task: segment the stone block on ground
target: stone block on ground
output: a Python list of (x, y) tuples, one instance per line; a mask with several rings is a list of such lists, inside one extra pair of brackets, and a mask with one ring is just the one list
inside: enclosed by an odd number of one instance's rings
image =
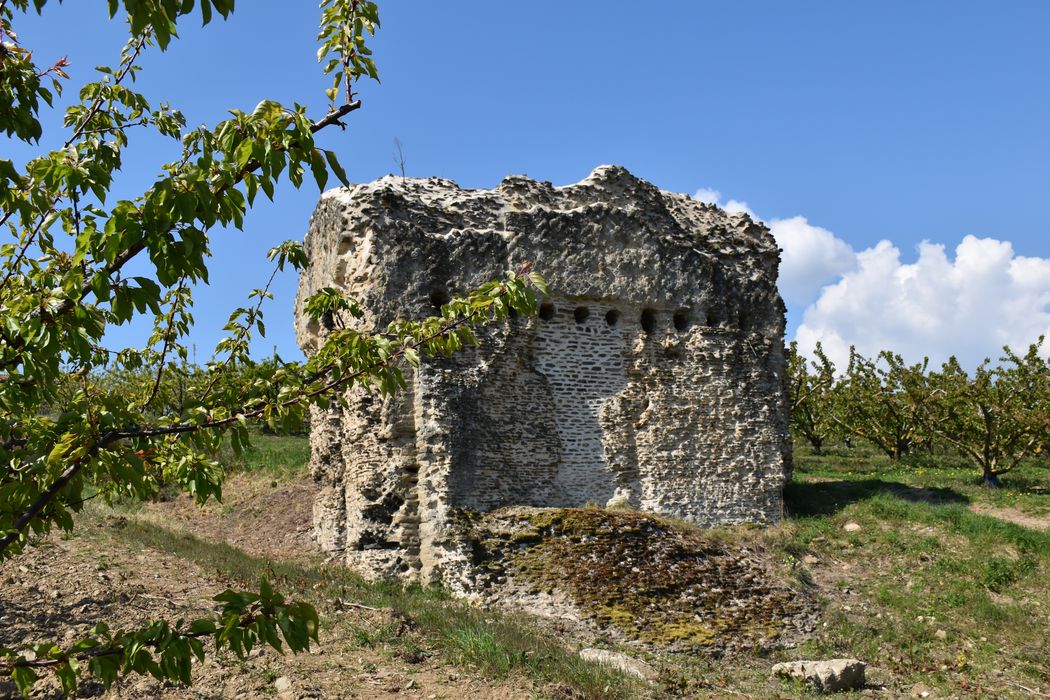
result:
[(657, 672), (653, 667), (646, 663), (622, 653), (609, 650), (590, 648), (586, 648), (579, 651), (579, 656), (585, 660), (593, 662), (619, 670), (626, 674), (632, 675), (644, 680), (652, 680), (656, 678)]
[(830, 659), (828, 660), (803, 660), (774, 664), (771, 674), (775, 677), (790, 678), (808, 681), (819, 692), (832, 692), (862, 687), (865, 683), (866, 664), (856, 659)]

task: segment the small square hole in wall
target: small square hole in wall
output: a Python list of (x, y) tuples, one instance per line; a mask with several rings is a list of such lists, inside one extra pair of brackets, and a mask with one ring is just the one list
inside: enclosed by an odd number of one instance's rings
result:
[(574, 311), (574, 317), (577, 324), (581, 324), (586, 321), (590, 314), (589, 309), (586, 307), (580, 306), (582, 307), (577, 307)]
[(555, 305), (550, 303), (542, 303), (539, 308), (539, 316), (542, 320), (549, 321), (553, 319), (556, 311)]
[(434, 310), (440, 312), (441, 307), (448, 303), (450, 299), (448, 292), (443, 289), (435, 289), (431, 291), (429, 298), (431, 304)]
[(608, 326), (615, 327), (619, 322), (621, 313), (615, 309), (610, 309), (605, 315), (605, 320)]
[(680, 309), (673, 314), (673, 325), (677, 332), (684, 332), (690, 327), (690, 319), (689, 312), (684, 309)]
[(647, 334), (651, 334), (655, 331), (656, 325), (656, 314), (655, 310), (646, 308), (642, 310), (640, 318), (640, 323), (644, 332)]

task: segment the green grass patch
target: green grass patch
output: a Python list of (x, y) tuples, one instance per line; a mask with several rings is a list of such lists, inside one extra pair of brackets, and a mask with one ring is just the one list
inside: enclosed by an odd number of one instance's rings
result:
[(257, 432), (251, 435), (251, 446), (243, 451), (240, 456), (234, 454), (228, 443), (224, 445), (217, 458), (231, 472), (249, 472), (262, 475), (275, 480), (288, 480), (302, 477), (308, 470), (310, 454), (309, 439), (304, 436), (273, 435)]
[[(824, 614), (826, 625), (800, 649), (804, 655), (856, 655), (910, 683), (923, 682), (948, 695), (957, 695), (961, 688), (994, 687), (993, 696), (1014, 695), (999, 676), (1041, 683), (1050, 682), (1050, 639), (1036, 632), (1050, 625), (1050, 590), (1045, 582), (1050, 566), (1050, 531), (1008, 521), (1010, 513), (1038, 514), (1050, 512), (1050, 470), (1045, 461), (1032, 461), (1004, 477), (1004, 488), (996, 490), (978, 485), (974, 468), (954, 455), (926, 455), (895, 462), (864, 448), (819, 456), (798, 448), (795, 475), (785, 494), (789, 521), (781, 547), (797, 558), (811, 551), (821, 560), (836, 562), (825, 571), (837, 590)], [(857, 523), (861, 528), (846, 532), (846, 523)]]

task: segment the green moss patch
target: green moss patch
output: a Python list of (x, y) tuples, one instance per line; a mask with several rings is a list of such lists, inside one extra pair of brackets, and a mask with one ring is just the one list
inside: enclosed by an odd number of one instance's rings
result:
[(462, 512), (457, 519), (472, 553), (479, 586), (497, 589), (508, 581), (532, 594), (563, 594), (593, 625), (619, 639), (683, 651), (741, 651), (770, 647), (783, 637), (801, 635), (812, 625), (814, 605), (808, 596), (778, 582), (759, 551), (720, 541), (716, 536), (639, 513), (595, 509), (536, 509), (512, 508), (484, 514)]

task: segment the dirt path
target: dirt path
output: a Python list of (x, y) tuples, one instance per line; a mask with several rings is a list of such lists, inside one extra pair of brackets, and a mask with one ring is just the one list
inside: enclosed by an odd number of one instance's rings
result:
[(978, 503), (970, 505), (970, 510), (978, 514), (985, 515), (1026, 527), (1039, 530), (1050, 530), (1050, 514), (1038, 515), (1030, 514), (1015, 508), (999, 507), (987, 504)]
[[(173, 554), (143, 548), (133, 552), (117, 535), (127, 520), (110, 515), (81, 522), (81, 532), (72, 538), (51, 537), (14, 560), (0, 564), (0, 645), (13, 646), (28, 641), (72, 642), (103, 619), (114, 629), (135, 626), (153, 618), (191, 619), (217, 609), (211, 597), (234, 585)], [(270, 649), (255, 649), (244, 662), (229, 655), (212, 656), (195, 667), (193, 688), (159, 683), (151, 678), (130, 677), (107, 692), (91, 681), (82, 686), (82, 694), (111, 698), (320, 698), (379, 698), (426, 699), (474, 697), (513, 700), (535, 697), (536, 689), (523, 677), (497, 681), (474, 677), (411, 644), (369, 644), (376, 629), (388, 637), (400, 634), (391, 612), (351, 608), (326, 617), (319, 647), (309, 654), (283, 657)], [(151, 506), (140, 516), (212, 541), (226, 541), (253, 554), (293, 559), (309, 551), (308, 527), (313, 485), (306, 481), (275, 484), (237, 476), (228, 482), (226, 502), (208, 507), (203, 513), (186, 499)], [(58, 698), (57, 683), (41, 682), (33, 697)], [(0, 684), (0, 698), (13, 697), (11, 684)]]

